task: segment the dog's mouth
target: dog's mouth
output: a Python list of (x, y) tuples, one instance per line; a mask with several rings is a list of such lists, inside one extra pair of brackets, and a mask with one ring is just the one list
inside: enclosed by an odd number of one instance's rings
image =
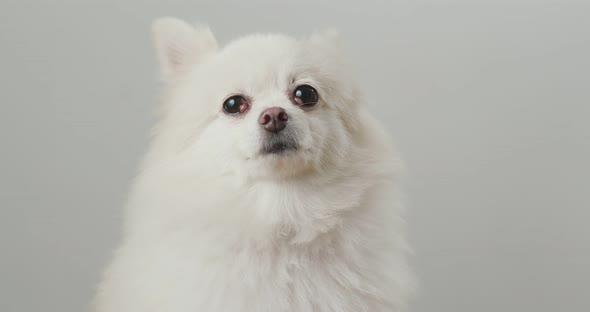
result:
[(261, 147), (260, 154), (265, 155), (279, 155), (298, 150), (298, 144), (294, 139), (275, 134), (264, 139)]

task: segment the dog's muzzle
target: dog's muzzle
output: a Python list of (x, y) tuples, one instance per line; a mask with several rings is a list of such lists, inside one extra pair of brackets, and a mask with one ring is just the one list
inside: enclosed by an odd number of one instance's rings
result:
[(264, 137), (262, 141), (260, 154), (280, 154), (291, 151), (295, 151), (299, 148), (297, 141), (292, 134), (288, 131), (283, 131), (279, 133), (267, 133)]

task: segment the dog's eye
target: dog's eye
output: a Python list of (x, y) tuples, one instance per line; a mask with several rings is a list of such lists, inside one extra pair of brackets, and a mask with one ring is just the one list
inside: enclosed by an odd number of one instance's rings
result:
[(293, 93), (293, 100), (296, 105), (303, 107), (311, 107), (318, 103), (319, 98), (316, 90), (312, 87), (308, 85), (301, 85), (296, 88)]
[(239, 95), (236, 95), (231, 97), (224, 101), (223, 106), (223, 111), (227, 114), (232, 115), (241, 114), (247, 111), (249, 107), (249, 103), (247, 101), (244, 97)]

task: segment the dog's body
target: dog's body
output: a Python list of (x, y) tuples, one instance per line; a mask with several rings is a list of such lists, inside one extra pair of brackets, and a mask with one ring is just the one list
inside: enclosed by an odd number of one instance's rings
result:
[(360, 97), (342, 62), (332, 34), (318, 34), (302, 41), (276, 35), (245, 37), (218, 51), (215, 39), (207, 29), (194, 29), (179, 20), (165, 19), (155, 23), (157, 49), (168, 86), (167, 96), (152, 144), (129, 200), (125, 239), (105, 275), (96, 298), (97, 312), (298, 311), (401, 311), (412, 282), (405, 260), (407, 251), (395, 181), (399, 164), (387, 137), (362, 106)]

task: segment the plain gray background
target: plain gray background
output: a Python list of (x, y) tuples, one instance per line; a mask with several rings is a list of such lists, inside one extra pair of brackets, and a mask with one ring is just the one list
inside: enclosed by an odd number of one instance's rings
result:
[(284, 4), (274, 1), (86, 1), (0, 1), (0, 227), (0, 312), (75, 312), (85, 310), (99, 275), (119, 237), (123, 203), (137, 163), (145, 149), (157, 94), (157, 68), (150, 37), (150, 25), (153, 18), (169, 15), (209, 23), (221, 42), (252, 32), (283, 32), (300, 37), (317, 28), (334, 26), (341, 31), (345, 47), (356, 68), (373, 112), (388, 126), (407, 162), (406, 196), (410, 211), (410, 237), (417, 253), (413, 261), (421, 282), (421, 291), (412, 304), (412, 312), (590, 311), (590, 164), (590, 3), (561, 1), (363, 1), (358, 3), (297, 1)]

